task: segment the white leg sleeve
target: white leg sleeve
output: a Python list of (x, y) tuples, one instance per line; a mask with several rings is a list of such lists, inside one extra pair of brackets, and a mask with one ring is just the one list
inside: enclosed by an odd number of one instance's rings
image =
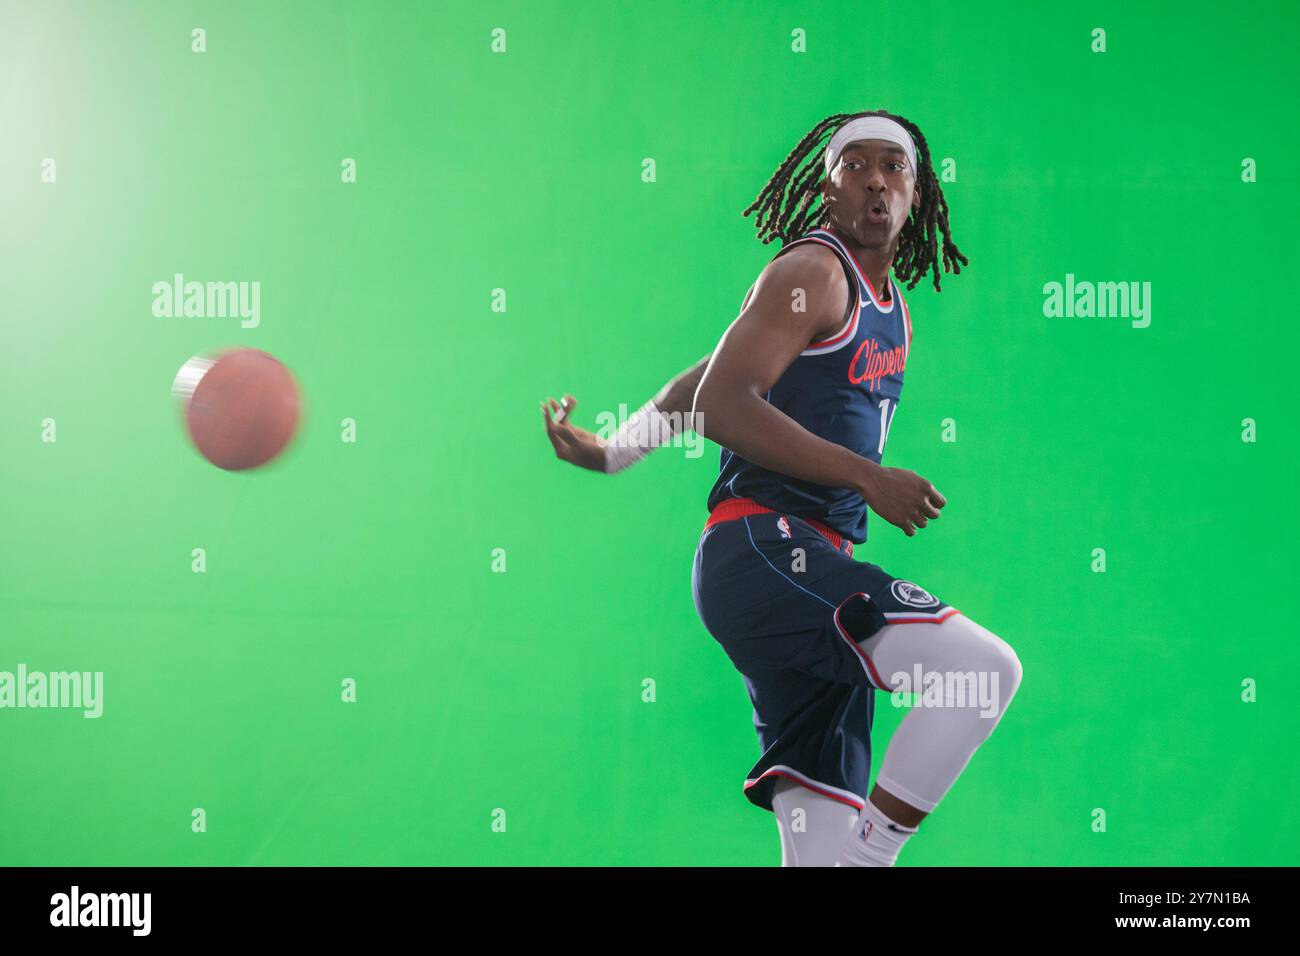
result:
[(773, 809), (781, 833), (782, 867), (834, 867), (860, 813), (853, 807), (814, 792), (787, 779), (781, 779), (775, 786), (773, 792)]
[(932, 812), (967, 765), (975, 750), (992, 732), (1019, 687), (1022, 671), (1018, 657), (1005, 641), (960, 613), (939, 624), (924, 623), (888, 625), (860, 645), (890, 689), (904, 689), (924, 695), (902, 720), (888, 744), (876, 782), (884, 790), (922, 811)]

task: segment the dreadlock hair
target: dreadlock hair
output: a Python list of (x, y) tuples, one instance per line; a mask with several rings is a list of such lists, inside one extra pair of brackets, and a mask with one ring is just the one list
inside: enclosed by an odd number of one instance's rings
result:
[(880, 110), (850, 114), (842, 113), (828, 116), (806, 134), (780, 165), (743, 216), (756, 211), (755, 227), (764, 245), (779, 237), (784, 244), (798, 238), (811, 228), (827, 226), (830, 209), (823, 203), (815, 209), (826, 174), (824, 159), (825, 142), (843, 122), (857, 117), (876, 116), (892, 119), (909, 132), (916, 146), (918, 157), (916, 181), (920, 194), (920, 207), (911, 214), (901, 230), (893, 267), (896, 276), (911, 289), (931, 270), (936, 291), (940, 290), (939, 237), (942, 233), (942, 268), (957, 275), (968, 261), (953, 242), (948, 221), (948, 207), (932, 164), (926, 140), (917, 126), (905, 118)]

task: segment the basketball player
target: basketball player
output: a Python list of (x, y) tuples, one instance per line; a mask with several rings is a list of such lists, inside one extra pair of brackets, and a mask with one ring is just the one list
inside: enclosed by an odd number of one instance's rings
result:
[[(940, 269), (957, 274), (967, 261), (951, 240), (947, 208), (923, 134), (910, 120), (882, 111), (829, 116), (804, 136), (750, 207), (763, 242), (779, 237), (784, 246), (762, 271), (714, 353), (670, 382), (606, 442), (570, 423), (573, 401), (543, 403), (543, 418), (558, 457), (609, 473), (627, 467), (687, 424), (722, 446), (721, 465), (692, 569), (694, 597), (701, 620), (744, 677), (763, 753), (743, 784), (748, 799), (777, 815), (785, 866), (893, 866), (900, 850), (942, 799), (1006, 710), (1021, 681), (1021, 661), (1006, 642), (924, 588), (850, 556), (867, 537), (867, 508), (911, 536), (938, 518), (947, 501), (931, 482), (911, 471), (881, 466), (886, 442), (899, 403), (912, 337), (910, 315), (894, 278), (914, 286), (930, 271), (939, 291)], [(926, 693), (899, 723), (868, 796), (874, 691)], [(973, 700), (975, 683), (993, 693)]]

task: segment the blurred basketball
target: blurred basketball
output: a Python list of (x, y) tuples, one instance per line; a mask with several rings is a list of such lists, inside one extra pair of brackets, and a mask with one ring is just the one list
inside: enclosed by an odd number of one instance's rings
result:
[(196, 356), (183, 365), (173, 384), (173, 393), (183, 402), (185, 423), (195, 447), (208, 461), (220, 468), (235, 471), (259, 467), (277, 456), (291, 440), (300, 421), (301, 406), (298, 386), (288, 369), (274, 357), (255, 348), (238, 348), (213, 357)]

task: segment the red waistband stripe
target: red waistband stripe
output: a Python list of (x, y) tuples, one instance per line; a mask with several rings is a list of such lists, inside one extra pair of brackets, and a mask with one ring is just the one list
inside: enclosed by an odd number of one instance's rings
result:
[[(711, 512), (705, 526), (707, 528), (719, 523), (759, 514), (780, 514), (776, 510), (763, 506), (749, 498), (730, 498), (719, 503)], [(836, 531), (823, 523), (812, 519), (791, 516), (808, 523), (838, 550), (844, 550), (847, 555), (852, 556), (853, 544)]]

